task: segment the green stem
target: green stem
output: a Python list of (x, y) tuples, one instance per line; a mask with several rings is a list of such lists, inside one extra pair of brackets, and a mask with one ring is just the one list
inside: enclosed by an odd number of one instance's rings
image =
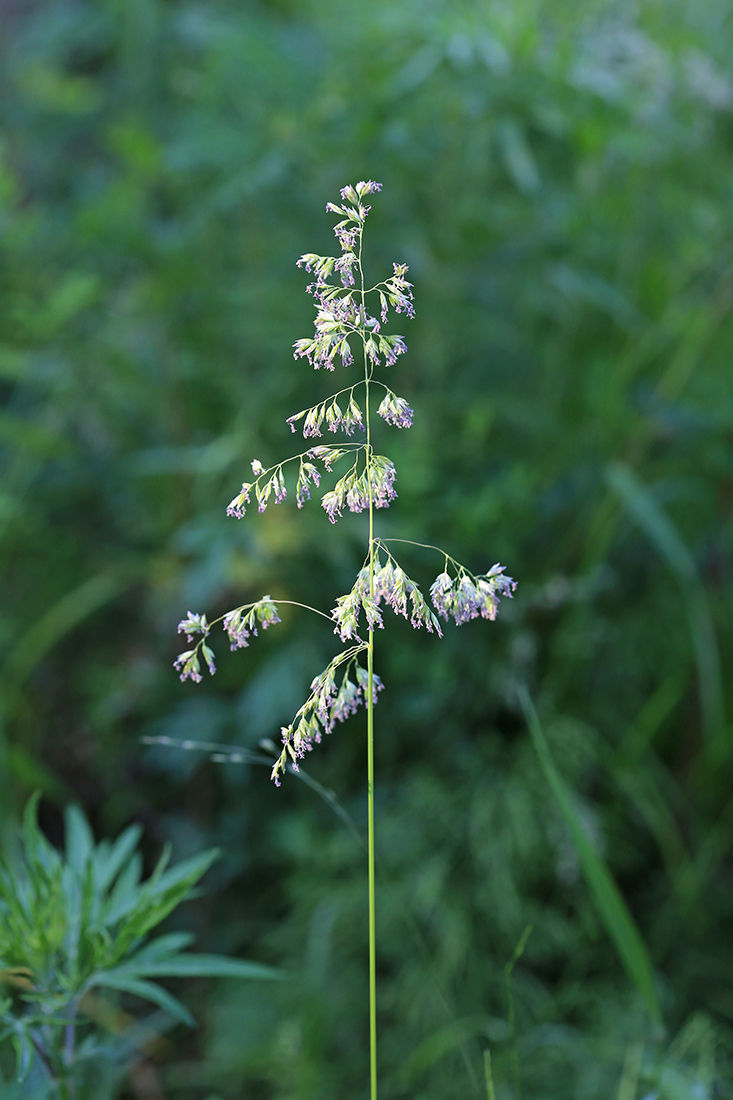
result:
[(65, 1064), (63, 1049), (53, 1049), (53, 1055), (38, 1035), (32, 1036), (32, 1041), (40, 1062), (53, 1085), (53, 1091), (58, 1100), (73, 1100), (76, 1093), (72, 1079), (72, 1067)]
[(62, 1078), (58, 1078), (58, 1092), (59, 1100), (73, 1100), (74, 1094), (72, 1087), (65, 1072)]
[[(368, 831), (369, 940), (369, 993), (370, 1015), (370, 1100), (377, 1100), (377, 1036), (376, 1013), (376, 921), (374, 797), (374, 633), (371, 626), (368, 633), (367, 655), (368, 659), (367, 709)], [(369, 492), (369, 583), (370, 599), (374, 599), (374, 564), (375, 552), (374, 529), (374, 510), (370, 468), (372, 454), (370, 418), (369, 389), (371, 371), (366, 352), (366, 342), (362, 336), (364, 351), (366, 443), (365, 459)], [(362, 232), (359, 236), (358, 266), (360, 278), (362, 311), (365, 303), (365, 295), (362, 262)]]
[(43, 1067), (43, 1069), (55, 1087), (57, 1084), (57, 1077), (53, 1067), (51, 1056), (39, 1034), (31, 1032), (31, 1041), (38, 1057), (38, 1061)]
[(367, 719), (368, 757), (368, 863), (369, 885), (369, 960), (370, 982), (370, 1058), (371, 1100), (376, 1100), (377, 1094), (376, 1012), (376, 916), (375, 893), (375, 853), (374, 830), (374, 749), (373, 726), (373, 633), (370, 629), (369, 636), (368, 661), (368, 696)]

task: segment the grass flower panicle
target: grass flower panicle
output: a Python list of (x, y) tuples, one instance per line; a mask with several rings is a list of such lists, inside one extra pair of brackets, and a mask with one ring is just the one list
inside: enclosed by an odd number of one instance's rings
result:
[[(486, 574), (474, 575), (439, 548), (412, 542), (411, 546), (442, 554), (446, 565), (429, 589), (432, 611), (418, 584), (407, 574), (387, 545), (408, 540), (376, 538), (374, 531), (375, 512), (396, 500), (396, 470), (391, 458), (374, 452), (372, 411), (391, 428), (411, 428), (415, 411), (374, 375), (378, 369), (392, 367), (407, 348), (402, 334), (382, 332), (392, 315), (414, 317), (413, 286), (407, 279), (408, 265), (395, 262), (391, 275), (372, 286), (366, 285), (362, 264), (364, 227), (371, 208), (363, 200), (382, 189), (374, 180), (342, 187), (340, 203), (328, 202), (326, 209), (340, 218), (333, 231), (341, 249), (340, 257), (304, 253), (296, 263), (315, 279), (306, 288), (315, 301), (314, 335), (294, 342), (293, 357), (307, 360), (315, 370), (335, 371), (337, 359), (343, 369), (354, 366), (353, 348), (361, 346), (360, 376), (326, 398), (286, 419), (291, 430), (310, 440), (341, 432), (349, 439), (336, 446), (319, 443), (267, 469), (257, 458), (251, 462), (254, 481), (246, 481), (226, 509), (229, 516), (240, 519), (254, 498), (259, 512), (287, 498), (285, 467), (298, 463), (294, 500), (300, 509), (338, 462), (348, 456), (352, 465), (321, 495), (321, 506), (333, 524), (347, 511), (368, 514), (367, 555), (350, 591), (338, 597), (330, 615), (310, 608), (330, 621), (341, 642), (346, 646), (311, 683), (310, 693), (290, 724), (281, 729), (282, 748), (270, 775), (277, 786), (288, 768), (296, 772), (305, 754), (364, 704), (367, 714), (371, 1099), (376, 1100), (376, 961), (374, 819), (374, 705), (382, 684), (374, 669), (374, 633), (384, 626), (382, 607), (389, 607), (413, 626), (443, 637), (438, 616), (461, 625), (475, 618), (496, 619), (500, 597), (511, 597), (517, 585), (497, 563)], [(202, 660), (213, 675), (214, 655), (207, 643), (212, 627), (221, 622), (232, 650), (246, 647), (259, 630), (280, 622), (278, 605), (295, 601), (276, 601), (268, 595), (232, 610), (210, 624), (205, 615), (190, 613), (178, 626), (193, 646), (174, 661), (181, 678), (200, 683)], [(375, 409), (374, 386), (385, 390)]]

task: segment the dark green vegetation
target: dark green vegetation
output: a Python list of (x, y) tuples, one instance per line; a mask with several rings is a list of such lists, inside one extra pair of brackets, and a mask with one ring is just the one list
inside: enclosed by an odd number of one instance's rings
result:
[(135, 1021), (109, 1005), (108, 990), (122, 991), (161, 1008), (170, 1018), (193, 1026), (195, 1020), (180, 1002), (151, 978), (220, 976), (272, 979), (280, 976), (276, 970), (225, 958), (185, 952), (193, 937), (187, 933), (172, 933), (149, 940), (149, 935), (187, 896), (216, 858), (216, 850), (204, 852), (169, 869), (170, 849), (164, 851), (148, 880), (141, 881), (143, 860), (136, 850), (142, 830), (131, 824), (114, 842), (96, 845), (87, 820), (77, 806), (68, 806), (65, 816), (65, 852), (63, 856), (49, 843), (37, 825), (38, 795), (31, 797), (24, 813), (19, 845), (0, 862), (0, 961), (7, 995), (0, 1006), (0, 1036), (13, 1044), (16, 1055), (16, 1077), (29, 1096), (72, 1100), (81, 1093), (100, 1100), (114, 1091), (127, 1067), (130, 1046), (144, 1046), (144, 1029), (138, 1029), (137, 1042), (131, 1039)]
[[(319, 378), (289, 354), (293, 340), (310, 334), (312, 307), (293, 262), (303, 251), (332, 251), (324, 205), (344, 183), (372, 177), (385, 185), (369, 221), (374, 265), (408, 261), (418, 309), (393, 384), (416, 410), (415, 428), (389, 440), (401, 498), (379, 518), (380, 533), (442, 543), (477, 572), (501, 560), (521, 586), (494, 626), (474, 622), (435, 641), (396, 621), (378, 637), (377, 670), (386, 684), (377, 712), (381, 1071), (383, 1100), (449, 1100), (483, 1096), (483, 1048), (490, 1047), (496, 1097), (531, 1100), (730, 1097), (733, 1074), (733, 738), (731, 731), (733, 475), (732, 252), (733, 23), (722, 0), (629, 4), (283, 0), (277, 3), (46, 0), (2, 5), (0, 263), (2, 774), (1, 807), (14, 818), (34, 786), (44, 789), (42, 821), (56, 840), (63, 805), (80, 800), (99, 834), (114, 837), (133, 820), (144, 823), (152, 859), (167, 838), (179, 857), (217, 844), (224, 853), (201, 898), (178, 918), (204, 951), (243, 956), (292, 971), (290, 982), (175, 985), (201, 1027), (168, 1032), (153, 1069), (129, 1083), (125, 1100), (357, 1100), (367, 1092), (366, 882), (362, 847), (320, 793), (291, 776), (277, 792), (263, 769), (218, 764), (199, 754), (142, 746), (140, 737), (200, 738), (252, 747), (286, 723), (338, 642), (294, 610), (243, 654), (217, 647), (220, 674), (198, 686), (177, 682), (175, 626), (187, 609), (215, 614), (266, 593), (331, 608), (363, 560), (362, 517), (346, 517), (333, 531), (317, 502), (297, 514), (290, 502), (238, 522), (223, 515), (252, 458), (280, 458), (289, 435), (284, 416), (313, 402)], [(363, 719), (354, 718), (309, 759), (309, 774), (337, 797), (361, 834), (365, 816)], [(543, 725), (531, 737), (520, 701), (527, 684)], [(510, 974), (511, 1012), (505, 971), (528, 924), (533, 929)], [(607, 888), (611, 872), (635, 922)]]

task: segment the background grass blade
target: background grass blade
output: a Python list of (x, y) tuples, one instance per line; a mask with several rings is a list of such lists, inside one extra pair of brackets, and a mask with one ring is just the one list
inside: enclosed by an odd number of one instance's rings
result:
[(727, 735), (720, 659), (715, 629), (707, 599), (694, 559), (670, 521), (646, 488), (627, 464), (613, 463), (607, 467), (606, 475), (607, 481), (620, 498), (627, 510), (674, 573), (682, 593), (682, 606), (687, 614), (698, 673), (702, 722), (711, 749), (716, 757), (722, 757), (729, 748)]
[(573, 804), (571, 793), (556, 766), (528, 691), (524, 687), (520, 689), (520, 701), (537, 753), (543, 771), (568, 826), (587, 882), (591, 890), (603, 923), (629, 976), (637, 988), (654, 1022), (661, 1023), (662, 1015), (655, 989), (652, 962), (638, 928), (607, 866), (590, 841)]

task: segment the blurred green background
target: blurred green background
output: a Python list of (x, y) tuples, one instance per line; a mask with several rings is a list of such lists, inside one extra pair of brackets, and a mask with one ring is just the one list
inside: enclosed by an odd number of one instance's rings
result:
[[(472, 623), (436, 642), (395, 621), (378, 637), (377, 788), (380, 1056), (383, 1100), (484, 1097), (482, 1050), (491, 1048), (497, 1100), (733, 1096), (733, 733), (729, 724), (732, 649), (733, 351), (733, 15), (724, 0), (552, 3), (541, 0), (262, 0), (5, 0), (0, 5), (0, 415), (1, 707), (0, 805), (8, 823), (35, 787), (44, 790), (43, 823), (57, 839), (63, 805), (79, 800), (102, 836), (140, 820), (152, 859), (167, 839), (180, 857), (217, 843), (225, 853), (202, 896), (179, 917), (203, 949), (243, 956), (290, 969), (286, 984), (177, 984), (201, 1027), (171, 1031), (145, 1074), (132, 1075), (125, 1100), (356, 1100), (367, 1095), (366, 863), (359, 842), (319, 792), (292, 777), (277, 791), (265, 771), (141, 743), (141, 737), (197, 738), (253, 747), (288, 721), (335, 648), (332, 633), (293, 611), (244, 654), (216, 646), (220, 672), (197, 687), (175, 676), (176, 624), (188, 609), (215, 615), (267, 593), (329, 608), (350, 586), (364, 555), (364, 518), (348, 516), (333, 530), (316, 502), (299, 513), (288, 503), (237, 522), (224, 514), (255, 456), (268, 465), (295, 449), (284, 417), (327, 395), (331, 381), (291, 358), (292, 341), (311, 333), (312, 307), (296, 257), (335, 245), (324, 206), (346, 182), (381, 180), (368, 225), (366, 265), (377, 281), (393, 260), (409, 262), (418, 317), (402, 327), (410, 349), (390, 375), (417, 413), (411, 432), (383, 431), (384, 449), (397, 463), (399, 500), (378, 518), (380, 534), (440, 543), (477, 572), (500, 560), (520, 584), (496, 624)], [(619, 886), (650, 953), (664, 1026), (653, 1020), (613, 940), (613, 914), (594, 893), (517, 701), (528, 684), (576, 820)], [(355, 718), (308, 759), (308, 771), (364, 832), (364, 722)], [(504, 973), (527, 925), (533, 929), (511, 976), (511, 1012)], [(429, 584), (436, 562), (418, 554), (404, 565)]]

